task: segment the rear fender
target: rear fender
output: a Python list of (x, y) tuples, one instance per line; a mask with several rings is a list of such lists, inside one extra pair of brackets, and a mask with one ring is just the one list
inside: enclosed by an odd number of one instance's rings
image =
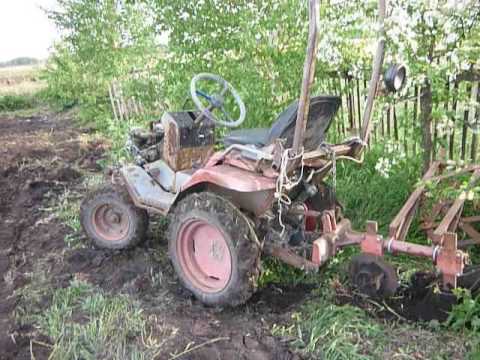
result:
[(271, 207), (274, 199), (275, 189), (276, 184), (275, 179), (266, 177), (254, 172), (248, 171), (227, 165), (218, 165), (197, 170), (187, 182), (182, 187), (181, 191), (178, 193), (174, 203), (175, 204), (187, 195), (193, 192), (206, 191), (210, 191), (225, 197), (241, 209), (249, 211), (258, 216), (262, 214)]

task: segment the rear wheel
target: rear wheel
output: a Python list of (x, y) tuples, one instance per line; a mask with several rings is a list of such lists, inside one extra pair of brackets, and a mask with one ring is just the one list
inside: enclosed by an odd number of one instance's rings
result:
[(80, 215), (81, 224), (85, 232), (95, 245), (101, 248), (116, 249), (120, 249), (132, 247), (144, 240), (148, 226), (148, 215), (145, 210), (137, 208), (133, 203), (127, 191), (122, 187), (118, 186), (106, 185), (88, 194), (81, 204)]
[(183, 286), (192, 292), (203, 303), (211, 305), (228, 305), (233, 306), (243, 303), (249, 299), (256, 289), (258, 277), (260, 273), (260, 264), (261, 246), (249, 221), (235, 206), (225, 199), (212, 193), (205, 192), (189, 195), (178, 204), (171, 219), (169, 229), (169, 252), (172, 263)]

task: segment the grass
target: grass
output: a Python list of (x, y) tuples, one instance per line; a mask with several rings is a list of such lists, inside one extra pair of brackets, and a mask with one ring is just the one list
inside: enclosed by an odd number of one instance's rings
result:
[(41, 66), (19, 66), (17, 67), (0, 68), (0, 112), (3, 116), (7, 115), (11, 116), (18, 115), (14, 112), (36, 111), (44, 102), (42, 98), (42, 91), (46, 85), (40, 78)]
[(83, 199), (84, 193), (100, 185), (103, 181), (103, 176), (85, 173), (83, 182), (80, 186), (82, 193), (72, 189), (66, 189), (55, 201), (52, 207), (45, 210), (50, 210), (55, 209), (55, 216), (63, 222), (71, 231), (65, 236), (65, 241), (68, 246), (72, 248), (83, 245), (80, 241), (81, 228), (80, 217), (80, 210), (81, 200)]
[(437, 323), (414, 324), (405, 322), (393, 322), (375, 318), (362, 309), (349, 305), (336, 305), (334, 295), (326, 285), (318, 290), (317, 298), (306, 303), (296, 312), (292, 314), (291, 319), (287, 324), (274, 324), (271, 330), (273, 335), (283, 337), (290, 340), (293, 347), (307, 358), (319, 358), (327, 360), (406, 359), (436, 359), (440, 360), (469, 358), (474, 359), (477, 353), (478, 341), (475, 334), (470, 332), (455, 332), (444, 326)]
[(163, 337), (155, 336), (155, 342), (152, 336), (153, 328), (147, 317), (137, 303), (124, 295), (109, 295), (87, 283), (75, 279), (68, 288), (58, 289), (53, 292), (51, 304), (47, 309), (36, 316), (36, 323), (41, 333), (51, 339), (52, 343), (51, 353), (49, 359), (66, 359), (152, 359), (167, 341), (176, 334), (176, 329), (167, 327), (162, 328)]
[[(478, 304), (471, 297), (467, 305), (454, 309), (450, 323), (442, 325), (433, 323), (415, 324), (404, 322), (390, 322), (375, 318), (364, 310), (350, 305), (337, 305), (334, 287), (347, 282), (346, 268), (351, 255), (359, 250), (352, 248), (344, 249), (322, 269), (316, 279), (305, 275), (277, 262), (265, 262), (266, 270), (262, 279), (265, 284), (269, 282), (295, 283), (317, 282), (317, 288), (314, 292), (316, 297), (310, 300), (294, 313), (288, 323), (272, 325), (272, 334), (292, 340), (292, 345), (308, 358), (335, 359), (444, 359), (479, 358), (478, 332), (470, 330), (473, 322), (478, 321)], [(366, 220), (378, 220), (380, 233), (386, 234), (390, 222), (406, 200), (420, 177), (420, 162), (416, 158), (401, 162), (394, 167), (387, 178), (383, 177), (374, 169), (379, 158), (386, 156), (384, 149), (377, 146), (367, 153), (362, 167), (351, 163), (338, 164), (337, 171), (336, 188), (337, 196), (345, 208), (345, 216), (351, 220), (355, 229), (364, 230)], [(432, 269), (432, 265), (428, 260), (402, 256), (388, 257), (388, 261), (398, 268), (402, 282), (407, 282), (414, 271)], [(426, 243), (425, 235), (418, 229), (418, 220), (413, 224), (408, 236), (409, 241)], [(449, 325), (456, 324), (456, 328)]]
[(40, 78), (40, 74), (41, 66), (36, 65), (34, 66), (23, 66), (0, 68), (0, 96), (5, 95), (21, 95), (37, 93), (45, 87), (45, 83)]
[(366, 359), (365, 355), (369, 348), (368, 342), (362, 341), (366, 338), (375, 338), (380, 336), (382, 331), (380, 325), (370, 321), (361, 310), (352, 306), (339, 306), (326, 302), (311, 302), (305, 307), (301, 313), (295, 313), (291, 316), (297, 326), (285, 327), (274, 325), (272, 332), (275, 335), (286, 336), (293, 336), (296, 338), (292, 344), (299, 348), (304, 354), (314, 354), (319, 356), (323, 359), (343, 359), (347, 360)]
[(2, 112), (29, 109), (35, 107), (37, 101), (34, 96), (30, 95), (0, 95), (0, 112)]
[(388, 178), (383, 177), (374, 169), (379, 158), (386, 155), (383, 147), (377, 145), (368, 152), (362, 165), (345, 162), (339, 163), (337, 170), (337, 196), (345, 209), (345, 216), (351, 220), (354, 228), (364, 229), (367, 220), (374, 220), (378, 222), (380, 232), (385, 233), (390, 222), (408, 197), (413, 187), (420, 177), (420, 159), (412, 158), (402, 162), (393, 169)]
[(64, 193), (60, 197), (56, 203), (57, 207), (56, 213), (58, 218), (74, 232), (79, 232), (81, 229), (79, 216), (81, 195), (70, 190), (66, 189)]

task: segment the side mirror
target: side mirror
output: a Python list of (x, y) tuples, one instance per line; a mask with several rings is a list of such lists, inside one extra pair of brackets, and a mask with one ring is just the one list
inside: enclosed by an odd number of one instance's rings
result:
[(406, 75), (406, 67), (401, 64), (394, 64), (387, 69), (384, 74), (384, 83), (386, 87), (389, 92), (397, 92), (401, 90), (405, 86), (407, 78)]

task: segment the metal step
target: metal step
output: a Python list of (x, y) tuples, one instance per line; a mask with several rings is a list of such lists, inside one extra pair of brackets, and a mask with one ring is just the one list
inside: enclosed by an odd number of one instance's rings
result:
[(142, 167), (135, 165), (128, 165), (121, 169), (121, 174), (125, 182), (129, 192), (138, 207), (152, 208), (162, 213), (167, 213), (170, 207), (173, 203), (176, 195), (164, 190)]

